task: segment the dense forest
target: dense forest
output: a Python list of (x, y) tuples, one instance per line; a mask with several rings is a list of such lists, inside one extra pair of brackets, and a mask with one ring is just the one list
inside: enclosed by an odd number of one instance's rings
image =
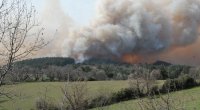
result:
[(44, 68), (50, 66), (65, 66), (69, 64), (75, 64), (75, 60), (71, 58), (55, 57), (45, 57), (45, 58), (29, 59), (17, 62), (14, 64), (15, 66), (20, 67), (28, 66), (34, 68), (41, 68), (39, 69)]
[(82, 63), (75, 63), (75, 60), (71, 58), (63, 58), (58, 57), (54, 58), (44, 58), (32, 59), (20, 61), (15, 63), (15, 65), (13, 69), (12, 75), (8, 76), (10, 78), (6, 78), (12, 80), (12, 82), (36, 81), (64, 81), (68, 80), (72, 81), (81, 80), (93, 81), (114, 80), (126, 80), (128, 79), (137, 73), (138, 74), (145, 74), (147, 73), (155, 76), (157, 80), (162, 80), (178, 78), (181, 75), (187, 74), (191, 74), (191, 72), (193, 76), (200, 71), (198, 70), (200, 69), (189, 66), (179, 65), (175, 65), (162, 61), (158, 61), (152, 64), (132, 64), (122, 63), (110, 60), (94, 59), (88, 60)]

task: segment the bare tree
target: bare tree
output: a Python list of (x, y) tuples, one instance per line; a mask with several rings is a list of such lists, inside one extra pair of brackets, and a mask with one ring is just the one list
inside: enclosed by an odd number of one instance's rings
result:
[(55, 66), (49, 66), (46, 70), (45, 68), (45, 73), (49, 79), (51, 81), (55, 81), (57, 71), (57, 67)]
[(36, 105), (35, 103), (36, 107), (36, 110), (61, 110), (61, 108), (56, 104), (55, 103), (52, 98), (47, 96), (48, 91), (48, 87), (45, 87), (45, 89), (44, 93), (40, 93), (43, 95), (36, 100)]
[(30, 80), (31, 76), (30, 74), (31, 68), (27, 66), (26, 66), (22, 68), (14, 67), (12, 69), (11, 74), (7, 75), (8, 79), (7, 77), (8, 81), (15, 82), (21, 82), (25, 81)]
[(62, 88), (62, 91), (64, 95), (63, 101), (63, 105), (67, 106), (66, 107), (66, 108), (63, 109), (72, 110), (87, 110), (87, 105), (89, 104), (87, 104), (89, 99), (88, 98), (88, 93), (87, 95), (88, 91), (87, 84), (86, 82), (82, 82), (76, 81), (78, 82), (68, 83), (70, 82), (66, 83), (66, 84), (64, 88)]
[(138, 106), (139, 104), (140, 110), (186, 110), (185, 104), (186, 100), (181, 97), (175, 96), (173, 95), (168, 91), (166, 95), (158, 94), (160, 95), (151, 95), (153, 94), (149, 95), (146, 99), (139, 99)]
[(151, 70), (142, 67), (138, 67), (135, 71), (134, 73), (129, 75), (129, 84), (131, 88), (136, 88), (139, 93), (146, 93), (148, 94), (151, 90), (154, 85), (155, 85), (156, 81), (155, 77), (153, 77), (155, 76), (151, 74), (153, 73), (149, 71)]
[(66, 68), (65, 66), (63, 70), (62, 70), (64, 74), (64, 80), (68, 81), (69, 83), (72, 79), (69, 77), (72, 76), (72, 73), (74, 69), (73, 65), (67, 65)]
[(0, 69), (0, 86), (2, 86), (6, 75), (7, 75), (12, 68), (14, 62), (24, 58), (36, 51), (37, 51), (48, 44), (47, 43), (43, 38), (43, 31), (44, 29), (40, 27), (39, 23), (37, 22), (36, 15), (36, 11), (32, 5), (27, 4), (27, 0), (0, 0), (1, 5), (0, 6), (0, 55), (1, 65), (2, 65)]

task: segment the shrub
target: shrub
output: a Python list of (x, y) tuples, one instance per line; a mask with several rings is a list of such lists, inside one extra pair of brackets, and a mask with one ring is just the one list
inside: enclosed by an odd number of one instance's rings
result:
[(148, 94), (152, 95), (156, 95), (160, 94), (160, 88), (158, 86), (154, 86), (150, 89), (150, 93)]
[(95, 81), (97, 80), (93, 77), (90, 77), (86, 80), (89, 81)]
[(172, 79), (167, 79), (163, 85), (162, 88), (162, 93), (167, 93), (168, 92), (176, 89), (175, 82), (174, 81), (176, 80)]
[(87, 110), (88, 102), (88, 97), (90, 97), (86, 95), (88, 95), (88, 89), (86, 81), (85, 83), (83, 82), (75, 82), (73, 83), (66, 83), (65, 87), (62, 88), (62, 92), (64, 96), (63, 99), (63, 105), (67, 107), (68, 109), (66, 110)]
[(37, 100), (36, 103), (36, 110), (60, 110), (60, 108), (51, 102), (48, 101), (43, 98), (41, 98)]
[(136, 99), (136, 98), (144, 96), (144, 94), (140, 93), (137, 89), (133, 88), (127, 88), (123, 89), (117, 92), (112, 94), (111, 98), (112, 102), (116, 102), (125, 101), (131, 99)]
[(196, 80), (192, 78), (187, 75), (186, 75), (180, 79), (184, 80), (183, 81), (183, 85), (184, 89), (185, 89), (197, 86), (197, 84)]
[(110, 96), (106, 96), (103, 95), (99, 96), (95, 98), (90, 100), (88, 104), (88, 108), (102, 107), (113, 103), (111, 100), (111, 97)]
[(124, 88), (126, 89), (121, 89), (120, 91), (113, 93), (108, 96), (104, 95), (99, 96), (89, 101), (88, 106), (90, 108), (101, 107), (112, 104), (119, 102), (128, 100), (132, 99), (141, 98), (139, 97), (143, 97), (146, 95), (144, 94), (138, 93), (140, 92), (136, 89), (132, 88)]
[(164, 84), (162, 88), (162, 92), (174, 91), (178, 90), (191, 88), (197, 86), (197, 82), (192, 78), (187, 75), (183, 75), (185, 76), (180, 76), (179, 78), (173, 79), (168, 79)]
[(85, 81), (85, 78), (81, 77), (80, 78), (79, 76), (78, 81)]

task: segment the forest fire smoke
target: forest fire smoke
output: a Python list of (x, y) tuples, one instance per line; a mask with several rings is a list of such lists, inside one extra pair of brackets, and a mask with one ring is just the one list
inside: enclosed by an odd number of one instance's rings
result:
[[(143, 55), (147, 55), (152, 56), (156, 54), (160, 54), (165, 51), (173, 47), (177, 47), (186, 46), (194, 43), (198, 38), (198, 31), (200, 24), (200, 1), (198, 0), (133, 0), (100, 0), (97, 9), (97, 13), (96, 17), (92, 20), (90, 25), (82, 28), (76, 29), (70, 32), (65, 42), (66, 45), (64, 49), (65, 50), (64, 54), (68, 56), (74, 57), (79, 60), (82, 60), (94, 57), (107, 58), (111, 58), (115, 57), (120, 58), (127, 62), (140, 62), (143, 56)], [(132, 53), (129, 56), (128, 53)]]
[(143, 60), (142, 57), (138, 56), (139, 55), (126, 54), (122, 56), (122, 61), (129, 63), (139, 63)]
[(74, 26), (73, 20), (64, 12), (61, 6), (60, 1), (61, 0), (45, 0), (46, 4), (44, 9), (43, 9), (41, 13), (42, 17), (41, 16), (42, 25), (45, 29), (45, 37), (46, 35), (49, 39), (50, 44), (44, 49), (38, 52), (37, 54), (39, 57), (44, 56), (51, 56), (49, 57), (58, 56), (63, 56), (62, 53), (62, 47), (66, 38), (66, 37), (69, 32), (70, 27)]
[(200, 21), (200, 0), (100, 0), (97, 4), (96, 15), (91, 21), (88, 25), (81, 27), (75, 27), (75, 25), (65, 25), (66, 22), (72, 22), (67, 20), (61, 23), (63, 27), (59, 36), (61, 36), (61, 43), (54, 43), (57, 44), (62, 45), (62, 48), (59, 47), (62, 56), (74, 57), (77, 61), (83, 61), (90, 58), (94, 58), (119, 59), (129, 63), (148, 62), (159, 58), (163, 58), (167, 55), (173, 55), (169, 53), (176, 48), (180, 48), (189, 46), (194, 45), (197, 41), (199, 37)]

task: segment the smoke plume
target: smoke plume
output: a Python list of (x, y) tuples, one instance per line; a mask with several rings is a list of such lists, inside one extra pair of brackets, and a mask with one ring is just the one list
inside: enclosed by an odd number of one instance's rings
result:
[(63, 56), (62, 53), (63, 48), (64, 40), (67, 39), (67, 35), (69, 32), (70, 27), (73, 27), (74, 25), (73, 21), (63, 10), (60, 4), (60, 0), (44, 0), (46, 4), (44, 7), (44, 8), (41, 13), (42, 16), (41, 17), (42, 27), (46, 28), (44, 33), (47, 38), (45, 38), (49, 41), (49, 45), (37, 53), (37, 54), (39, 57), (44, 56), (55, 57), (53, 56), (59, 57)]
[(76, 26), (70, 17), (64, 13), (60, 5), (59, 0), (46, 0), (47, 4), (43, 12), (43, 20), (46, 30), (47, 36), (55, 35), (49, 46), (40, 53), (40, 55), (73, 57), (78, 61), (83, 61), (92, 58), (102, 58), (118, 60), (130, 63), (151, 62), (159, 59), (161, 60), (165, 60), (176, 63), (179, 63), (200, 64), (196, 59), (200, 59), (196, 56), (200, 56), (200, 52), (198, 49), (200, 42), (199, 36), (200, 28), (200, 0), (99, 0), (96, 9), (96, 15), (88, 25), (80, 27)]
[(200, 23), (200, 0), (100, 0), (97, 7), (97, 13), (95, 17), (88, 26), (87, 26), (72, 30), (69, 32), (65, 41), (64, 52), (65, 56), (73, 57), (80, 61), (94, 57), (99, 58), (106, 58), (123, 60), (127, 62), (131, 62), (133, 63), (138, 62), (151, 61), (153, 60), (167, 51), (177, 48), (191, 45), (197, 41)]

